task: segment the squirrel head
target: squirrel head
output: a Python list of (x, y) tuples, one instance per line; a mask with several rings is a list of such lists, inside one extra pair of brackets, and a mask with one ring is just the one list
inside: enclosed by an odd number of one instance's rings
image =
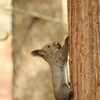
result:
[(32, 51), (32, 55), (36, 56), (40, 56), (41, 57), (48, 62), (48, 63), (54, 59), (54, 55), (61, 49), (61, 44), (58, 42), (54, 42), (46, 44), (42, 49), (40, 49)]
[(46, 44), (42, 49), (33, 50), (31, 53), (32, 53), (32, 55), (41, 57), (45, 60), (50, 64), (52, 64), (56, 62), (59, 63), (57, 62), (61, 63), (59, 62), (64, 63), (62, 62), (66, 61), (68, 52), (68, 46), (69, 38), (68, 36), (65, 40), (65, 42), (63, 46), (60, 46), (62, 45), (58, 42), (54, 42)]

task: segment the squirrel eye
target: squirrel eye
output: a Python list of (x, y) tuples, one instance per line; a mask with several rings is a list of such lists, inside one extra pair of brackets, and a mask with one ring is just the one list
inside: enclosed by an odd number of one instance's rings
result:
[(50, 48), (50, 45), (49, 45), (46, 47)]

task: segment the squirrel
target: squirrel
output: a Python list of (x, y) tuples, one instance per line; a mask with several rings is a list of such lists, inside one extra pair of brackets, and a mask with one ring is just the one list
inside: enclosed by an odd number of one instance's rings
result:
[(46, 61), (47, 61), (50, 66), (52, 78), (53, 87), (54, 91), (54, 95), (56, 100), (72, 100), (73, 94), (73, 92), (70, 87), (68, 81), (66, 83), (65, 69), (68, 58), (69, 44), (69, 38), (68, 36), (65, 40), (65, 42), (62, 47), (61, 44), (59, 42), (55, 42), (49, 43), (42, 48), (43, 49), (34, 50), (30, 53), (32, 53), (32, 55), (41, 57)]

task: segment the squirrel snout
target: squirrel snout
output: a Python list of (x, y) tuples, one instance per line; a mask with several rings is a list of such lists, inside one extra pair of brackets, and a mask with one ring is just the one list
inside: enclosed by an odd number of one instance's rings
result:
[(34, 56), (39, 56), (39, 51), (41, 50), (35, 50), (30, 53)]
[(45, 51), (41, 49), (37, 49), (39, 50), (35, 50), (30, 53), (34, 56), (41, 56), (42, 57), (46, 55), (47, 54), (46, 51)]

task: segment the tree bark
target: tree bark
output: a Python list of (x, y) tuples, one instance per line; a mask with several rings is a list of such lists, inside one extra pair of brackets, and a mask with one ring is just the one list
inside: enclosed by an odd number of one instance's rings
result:
[(70, 68), (72, 85), (74, 92), (74, 100), (99, 100), (100, 98), (100, 0), (68, 0), (68, 20), (69, 26), (70, 44)]

